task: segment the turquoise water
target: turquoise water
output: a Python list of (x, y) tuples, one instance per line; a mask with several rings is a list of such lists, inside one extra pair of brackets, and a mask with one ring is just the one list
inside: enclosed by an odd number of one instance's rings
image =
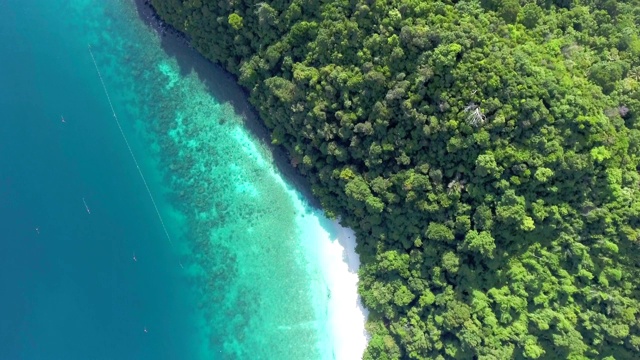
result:
[[(177, 54), (142, 20), (133, 1), (63, 0), (6, 0), (0, 1), (0, 110), (0, 270), (0, 359), (307, 359), (334, 358), (327, 316), (328, 290), (320, 270), (320, 261), (313, 256), (318, 234), (331, 237), (316, 225), (323, 221), (277, 173), (269, 152), (245, 127), (246, 115), (228, 100), (241, 95), (237, 88), (225, 87), (230, 80), (191, 71), (199, 64)], [(87, 47), (89, 43), (118, 118), (167, 228), (167, 236), (134, 161), (119, 130)]]

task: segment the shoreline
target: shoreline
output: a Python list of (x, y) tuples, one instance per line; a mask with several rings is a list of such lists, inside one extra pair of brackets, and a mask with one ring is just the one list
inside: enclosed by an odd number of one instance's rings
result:
[(311, 211), (318, 219), (322, 228), (328, 233), (321, 243), (316, 254), (321, 265), (322, 276), (330, 294), (327, 306), (327, 324), (330, 330), (331, 345), (336, 359), (361, 359), (369, 340), (365, 327), (369, 312), (363, 305), (358, 290), (358, 271), (360, 264), (359, 255), (355, 252), (356, 238), (354, 231), (339, 224), (339, 220), (327, 219), (318, 201), (312, 193), (309, 181), (294, 168), (285, 149), (271, 144), (269, 131), (263, 123), (254, 107), (248, 102), (249, 92), (237, 84), (237, 78), (219, 65), (211, 62), (190, 46), (187, 37), (160, 19), (147, 0), (134, 0), (139, 18), (159, 35), (162, 49), (170, 56), (176, 59), (183, 74), (194, 71), (207, 88), (210, 94), (221, 102), (231, 105), (234, 111), (242, 117), (244, 126), (261, 144), (269, 149), (274, 167), (287, 183), (300, 194), (301, 200), (309, 205)]
[[(336, 286), (332, 289), (329, 307), (331, 325), (333, 329), (334, 345), (337, 351), (337, 359), (361, 359), (370, 339), (365, 327), (369, 314), (368, 310), (363, 306), (361, 297), (358, 293), (358, 271), (360, 264), (359, 255), (355, 252), (356, 240), (355, 232), (349, 228), (342, 227), (337, 220), (333, 220), (332, 224), (337, 233), (329, 245), (331, 253), (335, 256), (339, 253), (342, 259), (342, 263), (323, 269)], [(348, 274), (343, 274), (346, 266)]]
[(298, 228), (302, 230), (302, 238), (307, 240), (302, 243), (305, 255), (312, 266), (310, 273), (314, 280), (309, 284), (316, 312), (316, 318), (322, 323), (318, 328), (324, 356), (320, 359), (335, 360), (342, 360), (361, 359), (370, 339), (365, 327), (369, 313), (364, 307), (358, 292), (358, 271), (360, 263), (359, 257), (355, 251), (355, 235), (352, 230), (341, 226), (338, 221), (328, 219), (319, 211), (307, 207), (304, 212), (307, 216), (298, 217)]
[(175, 58), (180, 67), (181, 73), (185, 74), (192, 71), (196, 73), (200, 79), (206, 86), (211, 95), (222, 103), (231, 105), (235, 113), (242, 116), (243, 126), (264, 146), (268, 148), (272, 156), (274, 166), (287, 182), (293, 185), (296, 189), (314, 209), (322, 210), (320, 203), (313, 194), (308, 180), (293, 167), (288, 152), (283, 147), (272, 144), (269, 130), (261, 120), (256, 109), (248, 102), (249, 92), (237, 83), (237, 77), (218, 64), (211, 62), (190, 46), (188, 37), (162, 20), (155, 11), (147, 0), (134, 0), (139, 18), (160, 36), (160, 44), (163, 50), (170, 56)]

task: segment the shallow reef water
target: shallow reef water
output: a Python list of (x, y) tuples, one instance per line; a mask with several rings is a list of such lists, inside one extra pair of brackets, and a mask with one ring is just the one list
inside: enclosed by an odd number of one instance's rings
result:
[(7, 295), (0, 299), (0, 359), (349, 359), (358, 357), (351, 336), (363, 331), (363, 319), (344, 321), (358, 311), (356, 298), (357, 266), (346, 267), (336, 225), (314, 207), (283, 152), (268, 145), (268, 134), (248, 104), (246, 96), (229, 75), (207, 62), (181, 40), (159, 28), (142, 0), (0, 0), (0, 37), (12, 40), (0, 43), (0, 106), (5, 120), (0, 123), (0, 259), (0, 286)]
[(244, 128), (242, 115), (235, 112), (232, 105), (218, 101), (195, 72), (185, 72), (176, 61), (162, 51), (158, 34), (138, 19), (133, 7), (127, 2), (99, 5), (88, 2), (81, 9), (107, 21), (106, 25), (101, 21), (88, 31), (96, 59), (109, 89), (121, 89), (111, 94), (118, 116), (128, 120), (131, 129), (152, 160), (146, 167), (162, 178), (162, 195), (167, 201), (164, 211), (172, 213), (172, 233), (178, 238), (175, 249), (186, 280), (190, 283), (197, 309), (201, 354), (216, 354), (221, 358), (306, 359), (332, 358), (324, 306), (329, 292), (312, 279), (321, 277), (314, 255), (305, 251), (304, 241), (317, 241), (304, 232), (305, 215), (314, 216), (303, 198), (284, 181), (275, 169), (269, 150)]

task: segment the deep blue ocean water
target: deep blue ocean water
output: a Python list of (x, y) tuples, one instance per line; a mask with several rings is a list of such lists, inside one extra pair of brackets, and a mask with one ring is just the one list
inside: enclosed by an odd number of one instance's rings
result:
[[(179, 267), (168, 267), (164, 264), (175, 260), (140, 178), (114, 123), (87, 50), (87, 35), (79, 32), (82, 19), (60, 1), (0, 1), (0, 107), (3, 119), (0, 123), (0, 281), (2, 295), (0, 302), (0, 359), (78, 359), (189, 358), (190, 342), (188, 334), (196, 329), (183, 314), (190, 314), (188, 292), (180, 280)], [(92, 213), (86, 213), (83, 197)], [(88, 14), (88, 21), (97, 21)], [(135, 252), (138, 262), (132, 261)]]
[[(162, 39), (142, 20), (133, 1), (63, 0), (0, 0), (0, 285), (0, 359), (306, 359), (333, 358), (326, 320), (327, 289), (320, 278), (318, 266), (300, 244), (320, 232), (308, 230), (316, 217), (303, 200), (275, 171), (268, 152), (243, 126), (244, 115), (215, 95), (242, 96), (238, 90), (229, 90), (210, 77), (205, 80), (162, 48)], [(88, 49), (89, 43), (123, 129), (168, 230), (168, 239), (135, 163), (120, 132)]]

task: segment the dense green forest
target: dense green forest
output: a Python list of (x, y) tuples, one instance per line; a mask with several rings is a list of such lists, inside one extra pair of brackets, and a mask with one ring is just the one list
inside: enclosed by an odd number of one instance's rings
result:
[(293, 164), (310, 179), (313, 191), (329, 215), (338, 217), (357, 232), (361, 261), (359, 292), (371, 313), (367, 327), (372, 336), (365, 359), (483, 359), (538, 358), (567, 359), (640, 359), (640, 0), (536, 0), (437, 1), (415, 0), (227, 0), (150, 0), (161, 17), (188, 36), (200, 52), (237, 75), (272, 134), (273, 142), (288, 149)]

